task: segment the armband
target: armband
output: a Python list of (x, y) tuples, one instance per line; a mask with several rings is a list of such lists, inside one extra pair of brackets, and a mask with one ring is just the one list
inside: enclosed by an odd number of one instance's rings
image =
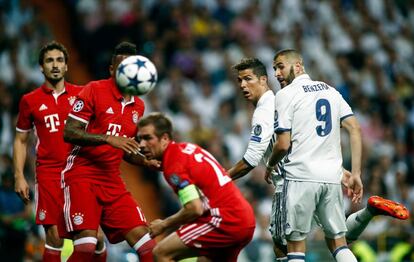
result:
[(187, 203), (195, 199), (201, 198), (199, 196), (199, 194), (197, 188), (194, 184), (191, 184), (182, 189), (178, 191), (178, 196), (180, 201), (183, 207), (186, 203)]

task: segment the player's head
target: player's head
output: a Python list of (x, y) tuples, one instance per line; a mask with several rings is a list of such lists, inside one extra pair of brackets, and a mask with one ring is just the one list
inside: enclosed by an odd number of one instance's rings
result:
[(267, 77), (266, 67), (264, 65), (259, 59), (255, 58), (246, 58), (241, 60), (241, 62), (233, 66), (233, 70), (237, 71), (237, 78), (239, 86), (242, 91), (245, 98), (250, 101), (256, 104), (260, 98), (266, 91), (270, 89), (267, 82), (268, 78)]
[(141, 153), (145, 155), (148, 159), (156, 159), (161, 160), (166, 147), (172, 139), (172, 135), (173, 129), (171, 120), (163, 114), (158, 112), (154, 112), (141, 119), (138, 123), (139, 130), (138, 133), (138, 140), (140, 145)]
[(137, 53), (136, 45), (132, 43), (124, 41), (124, 42), (119, 43), (114, 49), (112, 56), (110, 68), (110, 73), (112, 77), (115, 77), (115, 73), (118, 66), (124, 59), (130, 56), (138, 54)]
[(305, 73), (305, 70), (302, 57), (299, 52), (294, 49), (285, 49), (277, 52), (273, 60), (273, 68), (275, 71), (275, 76), (279, 82), (282, 88), (288, 85), (298, 76)]
[(55, 85), (58, 82), (63, 80), (64, 76), (68, 69), (67, 65), (68, 59), (68, 53), (65, 47), (61, 44), (55, 41), (52, 41), (43, 46), (40, 50), (38, 62), (41, 70), (45, 77), (46, 81), (50, 82)]

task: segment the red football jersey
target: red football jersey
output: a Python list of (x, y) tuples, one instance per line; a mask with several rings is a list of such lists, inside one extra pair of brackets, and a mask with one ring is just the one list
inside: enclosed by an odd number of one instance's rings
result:
[[(129, 102), (125, 102), (113, 79), (109, 78), (104, 80), (94, 81), (86, 85), (79, 94), (69, 115), (70, 117), (87, 124), (87, 132), (95, 134), (104, 134), (117, 136), (134, 137), (136, 136), (138, 129), (137, 125), (139, 118), (143, 116), (144, 110), (144, 102), (136, 96), (132, 97)], [(92, 181), (95, 183), (113, 185), (117, 183), (122, 183), (119, 167), (123, 156), (123, 151), (106, 144), (98, 146), (74, 146), (67, 160), (67, 164), (62, 174), (62, 181), (67, 182), (73, 179), (79, 179), (83, 181)]]
[[(244, 226), (254, 226), (255, 222), (251, 206), (249, 205), (224, 169), (209, 152), (194, 144), (188, 143), (181, 143), (171, 142), (167, 147), (163, 157), (162, 164), (165, 179), (176, 193), (181, 189), (193, 183), (200, 190), (202, 195), (201, 199), (206, 209), (216, 209), (226, 221), (232, 221), (236, 224), (242, 222)], [(207, 211), (206, 216), (211, 215)]]
[(57, 95), (53, 94), (53, 90), (48, 88), (44, 85), (27, 94), (24, 95), (20, 101), (19, 108), (19, 113), (16, 128), (18, 132), (30, 132), (34, 127), (38, 140), (36, 148), (37, 153), (36, 172), (38, 181), (45, 179), (59, 180), (61, 171), (65, 165), (67, 156), (71, 148), (70, 144), (64, 142), (63, 135), (64, 124), (67, 117), (78, 94), (82, 88), (65, 82), (65, 92)]

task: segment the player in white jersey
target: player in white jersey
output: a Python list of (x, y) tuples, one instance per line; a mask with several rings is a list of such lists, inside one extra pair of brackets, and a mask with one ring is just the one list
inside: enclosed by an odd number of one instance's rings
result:
[[(255, 58), (247, 58), (242, 60), (232, 68), (237, 72), (237, 79), (241, 90), (245, 98), (252, 103), (255, 107), (251, 123), (251, 137), (246, 151), (242, 159), (237, 162), (235, 166), (228, 170), (229, 175), (234, 180), (244, 176), (251, 170), (260, 164), (266, 164), (271, 154), (276, 136), (274, 132), (274, 94), (267, 82), (268, 76), (265, 67), (261, 61)], [(357, 239), (373, 217), (375, 215), (388, 215), (396, 217), (400, 219), (407, 219), (408, 212), (401, 213), (403, 206), (395, 202), (377, 197), (370, 197), (373, 201), (369, 202), (367, 207), (349, 216), (347, 220), (347, 238), (348, 242)], [(272, 181), (275, 187), (275, 192), (272, 205), (272, 214), (270, 220), (270, 229), (272, 236), (277, 261), (285, 261), (286, 257), (286, 242), (284, 237), (283, 224), (285, 214), (283, 202), (283, 179), (273, 168)], [(344, 175), (342, 183), (346, 185), (351, 174), (348, 170), (344, 170)], [(384, 211), (379, 208), (385, 203), (389, 209)]]
[(301, 55), (293, 49), (278, 51), (274, 58), (275, 75), (283, 87), (276, 95), (275, 104), (275, 130), (278, 135), (266, 171), (266, 177), (270, 177), (270, 172), (278, 162), (284, 158), (281, 170), (285, 177), (286, 199), (286, 206), (287, 214), (285, 228), (285, 232), (288, 245), (288, 261), (305, 261), (305, 239), (311, 228), (312, 217), (316, 214), (322, 224), (328, 247), (337, 261), (358, 261), (348, 248), (345, 237), (346, 227), (341, 186), (342, 162), (340, 139), (340, 126), (344, 127), (350, 135), (352, 162), (352, 174), (349, 179), (349, 187), (353, 194), (352, 199), (355, 203), (361, 201), (363, 189), (361, 178), (361, 155), (362, 149), (359, 123), (354, 116), (350, 107), (336, 90), (325, 83), (311, 80), (306, 73)]

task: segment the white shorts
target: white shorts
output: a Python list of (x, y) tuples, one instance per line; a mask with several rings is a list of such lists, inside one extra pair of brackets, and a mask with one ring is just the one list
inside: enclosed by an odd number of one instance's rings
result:
[(344, 236), (347, 230), (345, 220), (342, 188), (340, 184), (335, 184), (312, 182), (285, 180), (285, 187), (287, 187), (286, 196), (286, 218), (285, 231), (286, 239), (293, 241), (297, 241), (304, 240), (312, 227), (312, 220), (315, 218), (322, 228), (327, 238), (336, 239)]

